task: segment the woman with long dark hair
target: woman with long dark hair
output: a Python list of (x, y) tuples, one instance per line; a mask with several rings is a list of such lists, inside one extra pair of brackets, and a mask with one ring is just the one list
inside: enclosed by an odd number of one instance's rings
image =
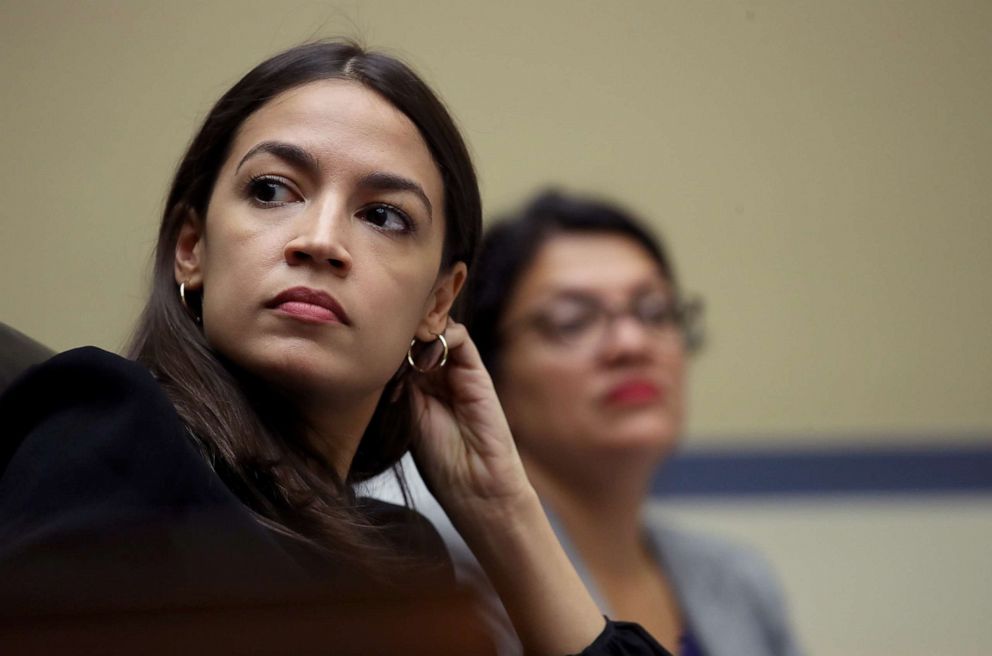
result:
[(435, 533), (416, 513), (356, 498), (351, 486), (392, 466), (408, 448), (495, 584), (528, 651), (539, 653), (666, 653), (636, 625), (606, 623), (567, 560), (527, 479), (487, 373), (458, 316), (456, 301), (472, 264), (481, 226), (479, 191), (468, 152), (448, 113), (427, 86), (401, 62), (348, 43), (330, 41), (293, 48), (258, 65), (216, 103), (180, 164), (169, 193), (156, 246), (151, 294), (125, 359), (90, 347), (67, 352), (26, 374), (0, 401), (5, 430), (0, 460), (0, 561), (7, 600), (23, 608), (152, 608), (221, 598), (260, 599), (300, 586), (391, 589), (431, 584), (449, 570)]

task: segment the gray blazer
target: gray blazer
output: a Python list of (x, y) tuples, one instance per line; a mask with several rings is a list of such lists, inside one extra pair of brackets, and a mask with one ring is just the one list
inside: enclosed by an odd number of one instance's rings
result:
[[(754, 550), (717, 537), (687, 531), (659, 518), (656, 513), (645, 513), (645, 529), (659, 561), (671, 578), (687, 624), (707, 656), (797, 656), (802, 653), (791, 629), (783, 595), (767, 561)], [(500, 656), (520, 656), (522, 649), (499, 599), (478, 563), (437, 502), (428, 491), (408, 456), (403, 462), (405, 475), (415, 509), (433, 522), (449, 548), (459, 581), (475, 589), (479, 595), (485, 620), (498, 639)], [(549, 514), (552, 524), (567, 554), (603, 613), (615, 620), (610, 609), (568, 537), (553, 515)], [(403, 502), (392, 473), (388, 472), (362, 487), (362, 494), (396, 502)], [(667, 645), (671, 651), (677, 646)]]
[[(659, 518), (655, 513), (644, 514), (645, 530), (657, 559), (671, 580), (688, 626), (707, 656), (797, 656), (802, 653), (791, 627), (783, 594), (767, 560), (753, 549), (718, 537), (685, 530)], [(566, 550), (587, 586), (605, 614), (610, 615), (609, 608), (570, 545)], [(565, 533), (556, 529), (560, 541)]]

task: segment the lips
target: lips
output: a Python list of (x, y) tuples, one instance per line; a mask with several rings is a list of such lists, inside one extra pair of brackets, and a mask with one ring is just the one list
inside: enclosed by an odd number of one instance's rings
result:
[(657, 402), (662, 397), (662, 390), (657, 384), (645, 379), (629, 379), (611, 388), (605, 396), (606, 404), (623, 406), (647, 404)]
[(301, 320), (318, 323), (339, 323), (350, 326), (350, 320), (347, 314), (338, 302), (325, 292), (305, 287), (293, 287), (282, 292), (265, 305), (268, 309), (273, 309)]

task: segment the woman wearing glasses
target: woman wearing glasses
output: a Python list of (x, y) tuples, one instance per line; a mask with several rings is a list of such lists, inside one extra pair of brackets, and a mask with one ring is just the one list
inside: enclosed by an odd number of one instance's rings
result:
[(660, 243), (622, 211), (609, 205), (550, 192), (538, 197), (519, 214), (495, 225), (486, 236), (476, 269), (471, 331), (491, 374), (529, 477), (555, 521), (557, 533), (604, 612), (611, 617), (639, 622), (665, 645), (680, 645), (680, 654), (795, 654), (798, 650), (788, 627), (782, 598), (763, 560), (738, 546), (689, 533), (641, 515), (653, 474), (675, 448), (684, 423), (687, 358), (700, 340), (696, 327), (699, 305), (683, 299), (671, 261)]

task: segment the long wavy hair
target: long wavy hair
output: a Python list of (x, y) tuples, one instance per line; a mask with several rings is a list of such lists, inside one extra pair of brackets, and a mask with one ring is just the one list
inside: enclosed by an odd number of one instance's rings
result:
[[(212, 108), (179, 164), (166, 201), (155, 250), (151, 292), (128, 348), (128, 356), (148, 367), (161, 384), (199, 447), (221, 477), (267, 527), (359, 564), (371, 565), (388, 551), (359, 510), (350, 487), (393, 466), (408, 448), (416, 429), (403, 366), (387, 384), (359, 446), (347, 478), (342, 481), (309, 444), (287, 407), (259, 393), (265, 386), (219, 356), (207, 342), (202, 331), (180, 300), (174, 274), (174, 258), (180, 229), (191, 213), (204, 222), (215, 182), (237, 132), (246, 119), (279, 94), (314, 81), (333, 79), (352, 80), (375, 92), (408, 117), (419, 129), (443, 178), (446, 225), (441, 271), (461, 260), (470, 266), (481, 234), (481, 203), (476, 176), (466, 145), (442, 102), (410, 68), (391, 56), (366, 50), (352, 42), (335, 40), (307, 44), (287, 50), (259, 64), (231, 88)], [(461, 303), (451, 313), (459, 318)]]

